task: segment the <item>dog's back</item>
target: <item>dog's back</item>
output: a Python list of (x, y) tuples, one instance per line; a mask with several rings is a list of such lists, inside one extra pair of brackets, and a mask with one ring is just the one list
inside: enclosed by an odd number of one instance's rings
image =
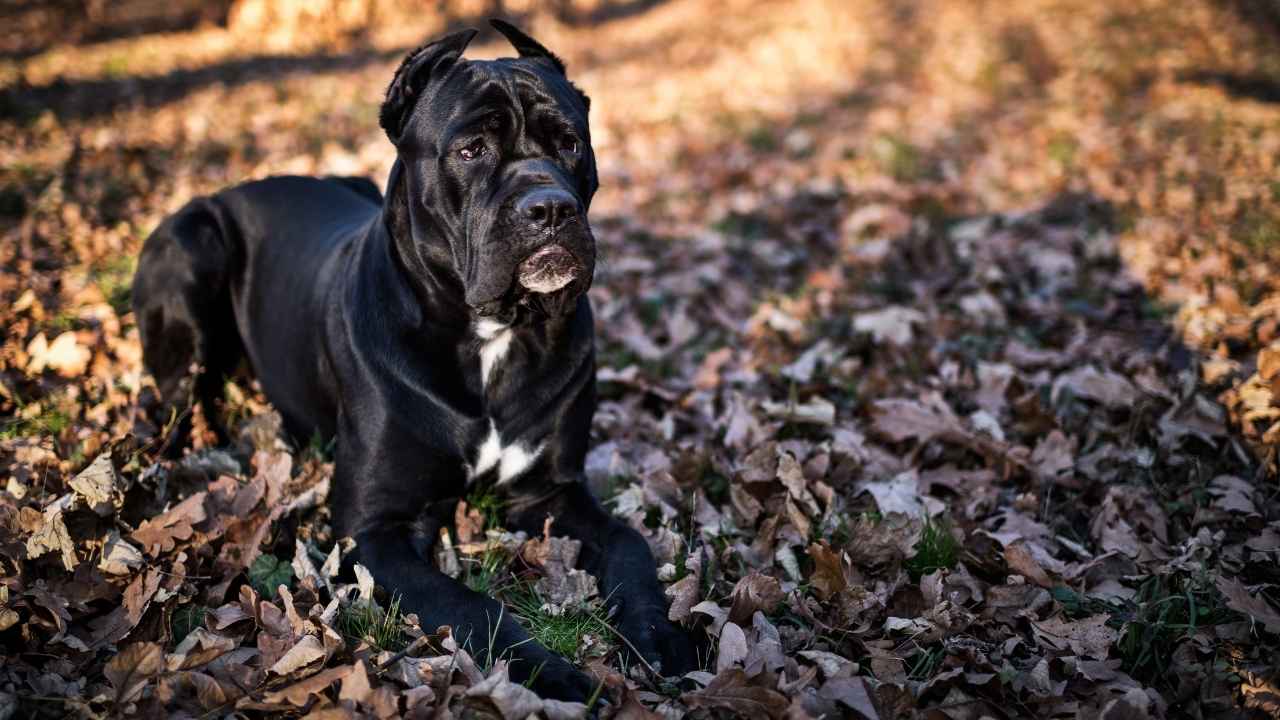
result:
[[(338, 267), (343, 246), (359, 235), (358, 229), (378, 218), (382, 196), (373, 182), (363, 178), (282, 176), (247, 183), (193, 200), (160, 224), (143, 246), (133, 289), (133, 301), (146, 365), (154, 374), (162, 402), (158, 423), (180, 420), (167, 446), (172, 453), (180, 452), (190, 428), (190, 418), (179, 414), (194, 399), (200, 401), (206, 422), (224, 444), (228, 439), (217, 409), (224, 381), (246, 355), (271, 400), (276, 403), (292, 433), (304, 441), (317, 431), (331, 435), (332, 427), (314, 427), (315, 420), (332, 416), (327, 407), (294, 407), (299, 397), (323, 404), (325, 393), (296, 391), (325, 381), (317, 367), (324, 351), (319, 336), (281, 331), (302, 326), (314, 315)], [(248, 312), (247, 308), (269, 305), (269, 312)], [(193, 377), (189, 371), (192, 364), (200, 368)]]

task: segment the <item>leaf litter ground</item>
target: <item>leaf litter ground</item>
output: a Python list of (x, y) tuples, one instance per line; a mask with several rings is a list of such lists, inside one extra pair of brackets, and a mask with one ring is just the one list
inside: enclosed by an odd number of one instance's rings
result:
[[(742, 3), (718, 9), (676, 0), (593, 27), (535, 19), (535, 34), (562, 53), (590, 95), (603, 189), (592, 212), (604, 262), (596, 287), (601, 399), (587, 471), (594, 490), (650, 540), (676, 619), (706, 641), (703, 668), (674, 685), (625, 660), (594, 579), (572, 568), (578, 549), (566, 538), (514, 536), (503, 529), (501, 498), (478, 494), (459, 504), (436, 563), (474, 587), (501, 596), (533, 633), (599, 677), (607, 717), (1268, 717), (1280, 711), (1280, 518), (1275, 459), (1280, 430), (1280, 294), (1272, 270), (1280, 249), (1280, 111), (1257, 89), (1278, 81), (1273, 23), (1225, 2), (1176, 11), (1146, 0), (1111, 9), (1075, 2)], [(152, 400), (127, 302), (134, 252), (159, 219), (191, 196), (249, 177), (285, 172), (384, 175), (392, 152), (375, 124), (378, 95), (400, 51), (437, 27), (417, 17), (367, 35), (375, 62), (323, 63), (206, 83), (185, 70), (233, 63), (246, 45), (233, 27), (117, 41), (3, 61), (0, 312), (6, 332), (0, 351), (0, 564), (0, 711), (38, 716), (229, 715), (575, 717), (583, 708), (543, 700), (472, 657), (486, 640), (418, 626), (363, 575), (346, 584), (334, 574), (347, 545), (330, 534), (325, 507), (331, 447), (283, 447), (270, 409), (247, 380), (229, 386), (227, 412), (240, 437), (233, 449), (198, 444), (180, 463), (155, 461), (164, 434), (140, 413)], [(289, 40), (281, 51), (305, 59), (311, 49)], [(333, 40), (337, 57), (371, 57)]]

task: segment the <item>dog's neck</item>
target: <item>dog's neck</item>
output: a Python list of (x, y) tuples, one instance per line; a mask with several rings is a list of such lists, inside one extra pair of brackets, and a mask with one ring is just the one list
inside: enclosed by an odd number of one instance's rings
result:
[(398, 158), (393, 165), (388, 181), (381, 222), (389, 238), (389, 250), (401, 273), (422, 307), (434, 309), (425, 319), (435, 325), (443, 325), (461, 333), (471, 326), (473, 311), (466, 303), (462, 282), (451, 268), (447, 243), (440, 237), (434, 245), (421, 242), (422, 229), (415, 235), (408, 199), (408, 187), (403, 177), (404, 171), (402, 163)]

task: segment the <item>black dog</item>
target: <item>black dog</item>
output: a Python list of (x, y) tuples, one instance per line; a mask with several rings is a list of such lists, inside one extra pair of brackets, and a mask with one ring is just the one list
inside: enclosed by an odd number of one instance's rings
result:
[(433, 567), (433, 547), (449, 503), (479, 483), (493, 484), (508, 496), (508, 525), (537, 534), (550, 514), (554, 532), (582, 540), (582, 562), (617, 608), (616, 627), (646, 660), (672, 675), (692, 668), (690, 638), (670, 623), (651, 554), (643, 537), (604, 511), (583, 484), (583, 468), (594, 405), (593, 317), (585, 292), (592, 281), (595, 247), (585, 214), (598, 184), (587, 119), (589, 100), (567, 79), (560, 59), (506, 22), (492, 22), (521, 55), (482, 63), (461, 58), (476, 30), (455, 33), (411, 53), (393, 76), (379, 119), (399, 154), (389, 176), (385, 204), (374, 185), (363, 179), (282, 177), (253, 182), (194, 200), (160, 226), (144, 245), (133, 290), (145, 359), (170, 413), (185, 411), (194, 392), (210, 425), (226, 441), (216, 413), (224, 380), (245, 355), (292, 438), (336, 437), (333, 517), (337, 533), (356, 539), (355, 557), (427, 627), (448, 624), (480, 654), (509, 652), (516, 680), (536, 674), (535, 689), (552, 698), (583, 700), (593, 684), (566, 661), (535, 644), (495, 600), (477, 593)]

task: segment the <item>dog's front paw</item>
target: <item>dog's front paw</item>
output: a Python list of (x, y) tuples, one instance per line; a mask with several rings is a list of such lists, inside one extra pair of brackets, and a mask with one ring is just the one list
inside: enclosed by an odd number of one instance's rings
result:
[(624, 613), (618, 628), (636, 652), (660, 674), (666, 677), (680, 676), (698, 667), (698, 658), (694, 643), (688, 632), (668, 619), (665, 608), (660, 606), (649, 606)]
[(556, 657), (548, 660), (535, 670), (531, 687), (540, 697), (571, 702), (586, 703), (595, 690), (596, 684), (589, 675), (580, 671), (561, 658)]

